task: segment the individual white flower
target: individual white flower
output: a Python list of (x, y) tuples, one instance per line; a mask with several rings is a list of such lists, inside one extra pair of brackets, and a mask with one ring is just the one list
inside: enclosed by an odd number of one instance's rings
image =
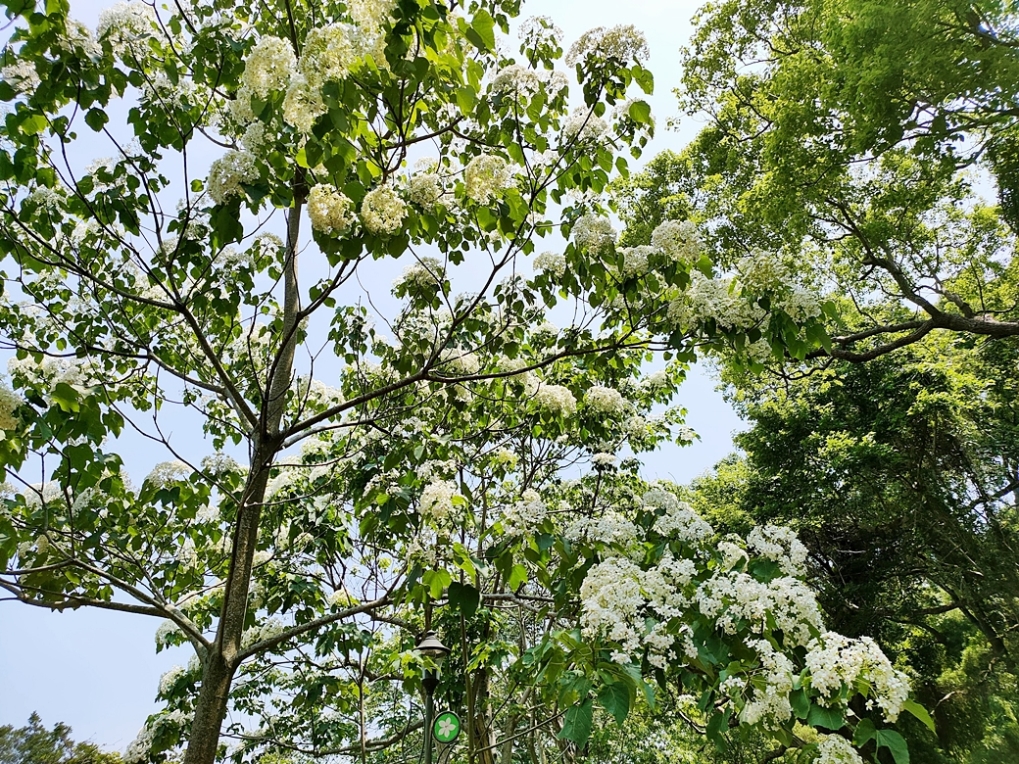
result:
[(407, 213), (407, 207), (405, 203), (390, 186), (382, 185), (368, 192), (365, 196), (360, 211), (362, 223), (368, 232), (381, 236), (390, 236), (401, 230), (404, 219)]
[(597, 27), (585, 32), (571, 47), (566, 57), (566, 63), (571, 66), (590, 58), (603, 59), (612, 59), (619, 63), (626, 63), (631, 61), (644, 62), (650, 54), (644, 34), (631, 25), (618, 25), (610, 28)]
[(230, 196), (243, 194), (242, 184), (256, 181), (259, 175), (255, 155), (245, 151), (230, 151), (213, 162), (210, 169), (208, 183), (210, 196), (216, 204), (223, 204)]
[(486, 203), (495, 197), (511, 184), (512, 178), (505, 160), (499, 156), (491, 155), (481, 155), (472, 159), (465, 168), (464, 175), (465, 188), (467, 197), (479, 203)]
[(274, 91), (284, 90), (288, 86), (297, 65), (297, 60), (290, 43), (276, 36), (264, 36), (251, 49), (246, 59), (241, 81), (253, 93), (261, 99), (265, 99)]
[(691, 263), (699, 257), (701, 252), (701, 242), (696, 226), (690, 221), (684, 221), (666, 220), (654, 229), (651, 239), (651, 248), (664, 253), (671, 261)]
[(355, 220), (352, 201), (336, 188), (323, 184), (317, 184), (311, 188), (306, 202), (312, 229), (327, 234), (338, 234), (346, 231)]
[(571, 231), (571, 235), (577, 247), (587, 251), (593, 255), (603, 254), (611, 250), (615, 243), (616, 237), (616, 232), (607, 218), (591, 214), (586, 214), (579, 218), (574, 224)]
[(587, 407), (596, 413), (612, 415), (621, 413), (627, 409), (627, 404), (621, 393), (617, 390), (602, 386), (594, 386), (585, 391), (584, 400)]
[(564, 386), (540, 384), (534, 396), (535, 401), (540, 408), (555, 415), (564, 416), (569, 416), (575, 413), (577, 405), (576, 399), (570, 390)]

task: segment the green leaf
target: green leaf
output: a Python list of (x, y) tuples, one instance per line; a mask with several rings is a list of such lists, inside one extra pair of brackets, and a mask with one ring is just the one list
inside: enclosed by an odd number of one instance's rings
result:
[(920, 721), (932, 732), (936, 732), (934, 720), (926, 709), (921, 705), (915, 701), (911, 700), (906, 700), (902, 708)]
[(910, 758), (907, 744), (903, 737), (897, 732), (893, 730), (884, 729), (877, 730), (875, 736), (878, 748), (885, 747), (890, 751), (896, 764), (909, 764)]
[(640, 124), (650, 124), (651, 120), (651, 107), (646, 101), (640, 100), (634, 100), (627, 111), (631, 119)]
[(465, 616), (470, 617), (476, 612), (481, 602), (481, 593), (475, 587), (454, 581), (449, 584), (448, 591), (448, 596), (450, 604), (460, 610)]
[(85, 122), (91, 129), (97, 132), (101, 131), (110, 119), (104, 110), (97, 108), (93, 108), (88, 111), (85, 116)]
[(835, 708), (827, 708), (816, 704), (812, 704), (807, 718), (807, 722), (810, 726), (817, 727), (822, 727), (832, 731), (840, 729), (845, 723), (845, 718), (842, 710)]
[(806, 719), (810, 711), (810, 701), (806, 692), (802, 688), (791, 693), (790, 698), (791, 705), (798, 719)]
[(494, 19), (488, 11), (482, 8), (475, 15), (472, 20), (471, 25), (467, 31), (468, 38), (475, 46), (484, 51), (491, 51), (495, 49)]
[(559, 735), (560, 739), (569, 740), (580, 746), (584, 746), (590, 737), (593, 721), (593, 700), (589, 698), (566, 711), (563, 728)]
[(629, 713), (631, 705), (631, 693), (629, 688), (621, 682), (605, 685), (598, 694), (598, 700), (602, 707), (612, 715), (618, 724), (622, 724)]
[(853, 742), (856, 747), (861, 747), (874, 738), (877, 731), (873, 723), (870, 719), (864, 718), (857, 725), (854, 733)]

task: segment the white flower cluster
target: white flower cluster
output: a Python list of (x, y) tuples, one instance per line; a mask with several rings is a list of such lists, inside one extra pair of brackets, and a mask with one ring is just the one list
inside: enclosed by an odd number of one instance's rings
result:
[(442, 178), (436, 171), (436, 164), (432, 161), (428, 160), (420, 167), (419, 171), (410, 176), (407, 182), (407, 197), (410, 202), (427, 209), (434, 207), (439, 201), (445, 192)]
[(445, 348), (439, 357), (449, 373), (457, 375), (468, 375), (477, 374), (480, 370), (480, 362), (476, 354), (468, 352), (459, 348)]
[(323, 184), (315, 184), (308, 193), (307, 204), (308, 214), (313, 230), (330, 235), (344, 233), (355, 220), (352, 201), (336, 188)]
[[(533, 490), (525, 490), (520, 499), (504, 509), (502, 519), (503, 529), (506, 534), (513, 536), (520, 536), (529, 534), (547, 518), (548, 509), (537, 492)], [(515, 459), (515, 454), (509, 453)]]
[(833, 632), (827, 632), (809, 643), (805, 662), (810, 674), (810, 684), (827, 701), (837, 694), (843, 684), (851, 685), (859, 678), (865, 678), (872, 690), (873, 698), (868, 704), (868, 708), (874, 703), (881, 707), (885, 720), (895, 722), (909, 694), (909, 684), (907, 676), (894, 668), (876, 643), (868, 638), (852, 639)]
[(418, 510), (422, 517), (435, 523), (442, 523), (450, 519), (455, 510), (454, 499), (462, 499), (457, 490), (456, 484), (449, 480), (433, 480), (423, 490), (418, 503)]
[(644, 34), (631, 25), (619, 25), (611, 28), (597, 27), (586, 32), (572, 45), (566, 57), (566, 63), (571, 66), (591, 58), (600, 59), (612, 59), (620, 63), (627, 63), (632, 60), (639, 62), (645, 61), (650, 54)]
[(534, 259), (534, 267), (536, 270), (546, 272), (558, 278), (563, 276), (567, 269), (567, 264), (564, 256), (560, 254), (552, 252), (543, 252)]
[(407, 212), (407, 205), (390, 186), (382, 185), (368, 192), (364, 197), (361, 208), (361, 218), (365, 229), (371, 233), (381, 236), (390, 236), (400, 231)]
[(712, 279), (705, 276), (699, 271), (693, 270), (691, 274), (691, 284), (685, 293), (679, 298), (671, 302), (668, 309), (668, 317), (677, 327), (686, 328), (694, 323), (713, 319), (719, 326), (735, 329), (749, 329), (761, 323), (767, 315), (765, 310), (744, 296), (741, 289), (729, 279), (722, 278)]
[(652, 234), (651, 241), (652, 250), (663, 252), (671, 261), (690, 263), (699, 258), (702, 250), (702, 244), (696, 226), (690, 221), (683, 221), (667, 220), (656, 227)]
[(261, 99), (266, 99), (272, 92), (286, 89), (297, 66), (297, 60), (290, 43), (276, 36), (265, 36), (258, 40), (249, 52), (240, 81), (254, 94)]
[(202, 471), (208, 475), (214, 477), (235, 473), (241, 470), (240, 466), (234, 458), (221, 452), (218, 452), (207, 456), (202, 459), (201, 466)]
[(805, 572), (805, 562), (809, 551), (799, 540), (796, 534), (791, 529), (770, 525), (765, 525), (753, 529), (747, 538), (747, 546), (759, 556), (779, 563), (781, 569), (786, 575), (795, 576), (802, 576)]
[(182, 480), (187, 477), (192, 473), (192, 468), (182, 461), (178, 460), (172, 460), (159, 463), (155, 466), (145, 479), (146, 482), (151, 483), (156, 489), (168, 487), (174, 482)]
[(619, 391), (605, 386), (594, 386), (585, 391), (584, 401), (587, 408), (599, 414), (614, 415), (622, 413), (627, 410), (627, 402)]
[(6, 82), (17, 92), (23, 94), (32, 94), (41, 82), (33, 62), (21, 60), (0, 69), (0, 76)]
[(578, 108), (572, 112), (563, 125), (563, 133), (566, 138), (572, 140), (595, 140), (604, 134), (608, 129), (608, 124), (585, 108)]
[(568, 79), (563, 72), (556, 70), (538, 70), (517, 64), (513, 64), (504, 67), (497, 72), (492, 82), (492, 90), (498, 93), (511, 94), (524, 99), (532, 97), (543, 89), (554, 96), (569, 88)]
[(763, 670), (764, 688), (756, 687), (739, 714), (741, 722), (751, 725), (762, 723), (766, 729), (775, 729), (792, 716), (792, 709), (789, 696), (793, 688), (794, 678), (794, 665), (787, 656), (774, 650), (771, 644), (765, 640), (751, 640), (746, 644), (756, 650)]
[(480, 155), (472, 159), (467, 165), (464, 171), (465, 194), (469, 198), (476, 202), (484, 204), (497, 196), (512, 183), (512, 178), (505, 160), (497, 155)]
[(590, 637), (603, 636), (609, 640), (619, 643), (624, 660), (639, 651), (641, 646), (640, 631), (636, 625), (639, 614), (646, 604), (641, 588), (642, 571), (636, 563), (624, 557), (612, 557), (593, 566), (588, 572), (581, 587), (580, 594), (583, 607), (581, 622), (584, 634)]
[(252, 182), (258, 178), (259, 174), (255, 155), (245, 151), (229, 151), (223, 156), (215, 160), (210, 167), (208, 182), (210, 196), (216, 204), (223, 204), (230, 196), (243, 194), (242, 184)]
[(407, 287), (425, 289), (434, 288), (441, 282), (445, 274), (445, 268), (440, 261), (433, 257), (423, 256), (417, 262), (407, 267), (395, 284)]
[[(582, 517), (569, 524), (564, 530), (564, 537), (573, 543), (587, 543), (613, 546), (628, 550), (634, 547), (640, 537), (640, 533), (637, 527), (630, 521), (617, 512), (607, 511), (596, 516), (590, 517)], [(603, 554), (613, 554), (612, 550), (605, 550)]]
[(326, 113), (325, 103), (318, 89), (311, 86), (304, 75), (298, 74), (292, 78), (283, 102), (283, 115), (284, 121), (293, 126), (300, 132), (305, 134), (310, 133), (318, 117)]
[(701, 613), (716, 620), (718, 627), (728, 634), (735, 634), (738, 622), (744, 619), (755, 633), (763, 633), (770, 620), (785, 634), (788, 645), (806, 645), (823, 627), (820, 611), (813, 593), (802, 581), (789, 577), (780, 577), (764, 584), (747, 573), (717, 570), (713, 576), (699, 586), (694, 598)]
[(180, 629), (176, 623), (168, 619), (162, 621), (155, 634), (155, 642), (157, 647), (168, 647), (171, 643), (171, 638), (181, 633)]
[(186, 675), (187, 671), (183, 666), (176, 665), (163, 674), (161, 677), (158, 690), (159, 694), (165, 697), (168, 696), (179, 679)]
[(548, 412), (561, 416), (571, 416), (576, 412), (577, 406), (576, 398), (568, 388), (561, 386), (540, 384), (534, 395), (535, 401), (540, 408)]
[(4, 437), (3, 431), (14, 430), (20, 422), (14, 412), (25, 402), (10, 388), (4, 384), (0, 383), (0, 440)]
[(714, 534), (713, 528), (687, 505), (670, 492), (660, 489), (652, 489), (643, 495), (642, 500), (645, 506), (652, 509), (661, 509), (665, 512), (656, 519), (652, 529), (664, 536), (678, 539), (692, 545), (700, 544)]
[[(271, 618), (261, 625), (257, 625), (245, 630), (242, 636), (242, 647), (245, 648), (262, 641), (276, 637), (282, 634), (285, 630), (284, 624), (278, 618)], [(253, 599), (256, 595), (255, 588), (253, 584), (251, 595)]]
[(551, 18), (547, 16), (533, 16), (521, 21), (518, 30), (518, 37), (528, 50), (532, 50), (543, 44), (558, 45), (563, 35), (563, 30), (554, 24)]
[(145, 48), (145, 41), (153, 35), (153, 28), (156, 22), (154, 10), (149, 4), (142, 2), (120, 2), (100, 13), (95, 34), (96, 39), (109, 41), (115, 53), (122, 54), (129, 52), (135, 56), (143, 55)]
[(640, 245), (634, 247), (622, 248), (618, 251), (623, 257), (623, 264), (621, 268), (621, 276), (628, 278), (646, 275), (649, 271), (649, 257), (655, 251), (651, 246), (645, 245)]
[(818, 746), (817, 755), (812, 764), (864, 764), (864, 761), (849, 741), (840, 735), (825, 735)]
[(571, 233), (574, 242), (577, 247), (588, 252), (593, 255), (603, 254), (611, 250), (616, 240), (616, 232), (607, 218), (591, 214), (586, 214), (578, 219), (574, 224)]
[(314, 28), (307, 36), (301, 58), (300, 66), (301, 72), (312, 87), (318, 90), (325, 82), (345, 78), (365, 52), (360, 42), (357, 29), (350, 24), (335, 23)]

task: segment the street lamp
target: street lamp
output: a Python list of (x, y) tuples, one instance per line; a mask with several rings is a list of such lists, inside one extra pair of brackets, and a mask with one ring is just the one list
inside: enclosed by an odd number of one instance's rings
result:
[(450, 648), (442, 644), (434, 631), (429, 630), (421, 635), (415, 649), (421, 655), (431, 659), (436, 665), (436, 669), (426, 668), (422, 681), (425, 692), (424, 745), (424, 755), (423, 764), (432, 764), (432, 726), (434, 718), (434, 692), (438, 683), (438, 667), (450, 652)]

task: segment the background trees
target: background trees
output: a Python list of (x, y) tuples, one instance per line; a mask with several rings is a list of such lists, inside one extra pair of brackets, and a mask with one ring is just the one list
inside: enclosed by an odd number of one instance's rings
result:
[[(677, 681), (698, 694), (697, 716), (715, 740), (736, 723), (765, 724), (787, 740), (798, 720), (830, 731), (856, 729), (858, 745), (903, 750), (892, 724), (903, 709), (925, 719), (901, 676), (871, 644), (828, 633), (802, 575), (802, 549), (788, 533), (767, 527), (716, 547), (712, 529), (678, 501), (674, 487), (645, 484), (622, 459), (667, 438), (678, 416), (651, 411), (667, 400), (700, 338), (744, 341), (766, 296), (790, 350), (803, 356), (821, 325), (818, 305), (772, 280), (716, 304), (711, 325), (700, 321), (692, 286), (725, 291), (695, 226), (664, 221), (641, 247), (617, 248), (603, 193), (650, 132), (645, 40), (631, 26), (592, 30), (564, 56), (552, 22), (540, 18), (520, 25), (519, 59), (495, 45), (519, 7), (516, 2), (386, 2), (237, 4), (218, 1), (159, 10), (135, 1), (104, 11), (94, 33), (71, 19), (64, 3), (6, 5), (15, 26), (0, 94), (9, 104), (0, 156), (4, 295), (0, 335), (14, 358), (0, 401), (0, 461), (8, 477), (0, 523), (0, 586), (23, 603), (55, 609), (97, 607), (160, 618), (159, 645), (190, 644), (195, 659), (163, 676), (158, 694), (166, 703), (128, 750), (128, 759), (201, 761), (384, 751), (418, 730), (412, 698), (426, 663), (410, 649), (421, 627), (459, 634), (471, 757), (509, 761), (522, 746), (575, 760), (591, 734), (596, 705), (621, 722), (640, 695)], [(165, 457), (141, 480), (128, 477), (140, 441)], [(657, 350), (678, 364), (648, 376), (641, 366)], [(821, 737), (819, 750), (854, 756), (845, 737)], [(534, 256), (545, 236), (556, 251)], [(867, 696), (875, 708), (849, 712)]]
[(70, 737), (71, 729), (62, 723), (55, 724), (51, 731), (47, 729), (38, 714), (32, 714), (24, 727), (16, 728), (11, 725), (0, 726), (0, 763), (5, 764), (120, 764), (121, 759), (118, 754), (102, 751), (91, 743), (74, 742)]

